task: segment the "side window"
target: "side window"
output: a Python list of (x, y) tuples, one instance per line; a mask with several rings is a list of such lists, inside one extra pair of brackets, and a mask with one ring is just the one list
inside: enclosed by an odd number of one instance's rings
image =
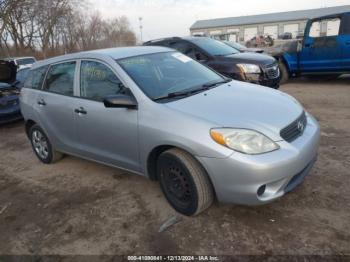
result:
[(54, 65), (51, 66), (47, 75), (45, 85), (45, 90), (47, 90), (51, 92), (69, 96), (73, 96), (74, 78), (75, 70), (76, 66), (76, 62), (65, 62), (67, 63), (62, 63)]
[(191, 48), (187, 54), (186, 55), (198, 61), (206, 61), (208, 58), (203, 54), (195, 48)]
[(311, 26), (310, 29), (310, 31), (309, 36), (314, 38), (322, 36), (321, 35), (321, 25), (320, 21), (314, 21)]
[(81, 61), (80, 84), (80, 96), (86, 98), (91, 99), (97, 101), (102, 101), (106, 96), (120, 94), (125, 92), (125, 87), (115, 74), (110, 68), (103, 64), (98, 62), (92, 61)]
[(331, 36), (335, 36), (339, 35), (340, 27), (340, 18), (333, 18), (331, 19), (326, 19), (318, 21), (314, 21), (311, 26), (309, 36), (315, 38), (320, 37)]
[(341, 22), (340, 18), (334, 18), (336, 19), (331, 19), (326, 21), (326, 36), (337, 36), (339, 35), (340, 27), (340, 22)]
[(184, 54), (186, 54), (190, 51), (191, 47), (192, 46), (184, 41), (178, 41), (180, 42), (176, 42), (170, 43), (170, 47)]
[(44, 66), (30, 71), (28, 76), (25, 81), (24, 86), (26, 88), (37, 89), (41, 89), (44, 78), (48, 68), (48, 66)]

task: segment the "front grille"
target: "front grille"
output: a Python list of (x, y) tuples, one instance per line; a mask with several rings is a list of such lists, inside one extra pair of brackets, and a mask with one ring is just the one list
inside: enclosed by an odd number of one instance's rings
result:
[(293, 141), (298, 137), (302, 135), (307, 124), (307, 120), (305, 112), (303, 112), (298, 118), (289, 125), (281, 130), (280, 132), (280, 136), (285, 140), (288, 142), (292, 142)]
[(267, 66), (264, 68), (264, 71), (266, 75), (269, 79), (275, 79), (279, 77), (280, 76), (280, 72), (279, 67), (277, 63), (274, 63), (274, 64)]

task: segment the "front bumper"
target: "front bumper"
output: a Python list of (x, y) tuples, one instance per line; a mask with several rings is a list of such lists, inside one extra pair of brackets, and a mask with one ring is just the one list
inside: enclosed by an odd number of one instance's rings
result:
[(13, 107), (4, 109), (0, 109), (0, 124), (3, 124), (11, 122), (22, 119), (23, 118), (20, 111), (20, 107), (19, 106), (15, 106)]
[(244, 74), (243, 79), (243, 81), (247, 82), (264, 86), (276, 89), (280, 88), (279, 87), (280, 81), (280, 77), (274, 78), (275, 79), (270, 79), (264, 75), (252, 74)]
[(207, 171), (213, 184), (217, 197), (220, 202), (224, 202), (248, 205), (258, 205), (268, 203), (282, 196), (293, 189), (302, 182), (304, 178), (310, 171), (316, 159), (320, 135), (320, 131), (318, 123), (312, 116), (308, 115), (308, 122), (303, 134), (291, 143), (284, 141), (277, 142), (281, 149), (269, 153), (258, 155), (248, 155), (235, 152), (227, 158), (224, 159), (197, 157)]

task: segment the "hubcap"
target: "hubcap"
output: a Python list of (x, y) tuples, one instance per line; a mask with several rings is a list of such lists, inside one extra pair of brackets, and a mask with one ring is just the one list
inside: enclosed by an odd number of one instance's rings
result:
[(33, 146), (36, 152), (39, 156), (40, 158), (45, 159), (48, 157), (48, 146), (47, 141), (45, 137), (40, 131), (36, 130), (32, 133), (32, 140)]

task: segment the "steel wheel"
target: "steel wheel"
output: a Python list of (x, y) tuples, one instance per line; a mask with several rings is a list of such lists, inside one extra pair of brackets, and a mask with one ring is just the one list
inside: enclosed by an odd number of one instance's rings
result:
[(173, 159), (169, 159), (163, 162), (161, 166), (161, 179), (165, 192), (170, 202), (174, 203), (177, 206), (181, 208), (188, 208), (192, 202), (196, 200), (195, 195), (195, 189), (192, 181), (190, 181), (188, 171), (184, 169), (182, 165), (178, 162)]
[(214, 193), (208, 176), (206, 172), (196, 159), (186, 152), (176, 148), (172, 148), (164, 152), (158, 157), (157, 166), (157, 176), (160, 182), (161, 188), (165, 196), (174, 209), (183, 214), (191, 216), (198, 214), (207, 208), (212, 204), (214, 197)]

